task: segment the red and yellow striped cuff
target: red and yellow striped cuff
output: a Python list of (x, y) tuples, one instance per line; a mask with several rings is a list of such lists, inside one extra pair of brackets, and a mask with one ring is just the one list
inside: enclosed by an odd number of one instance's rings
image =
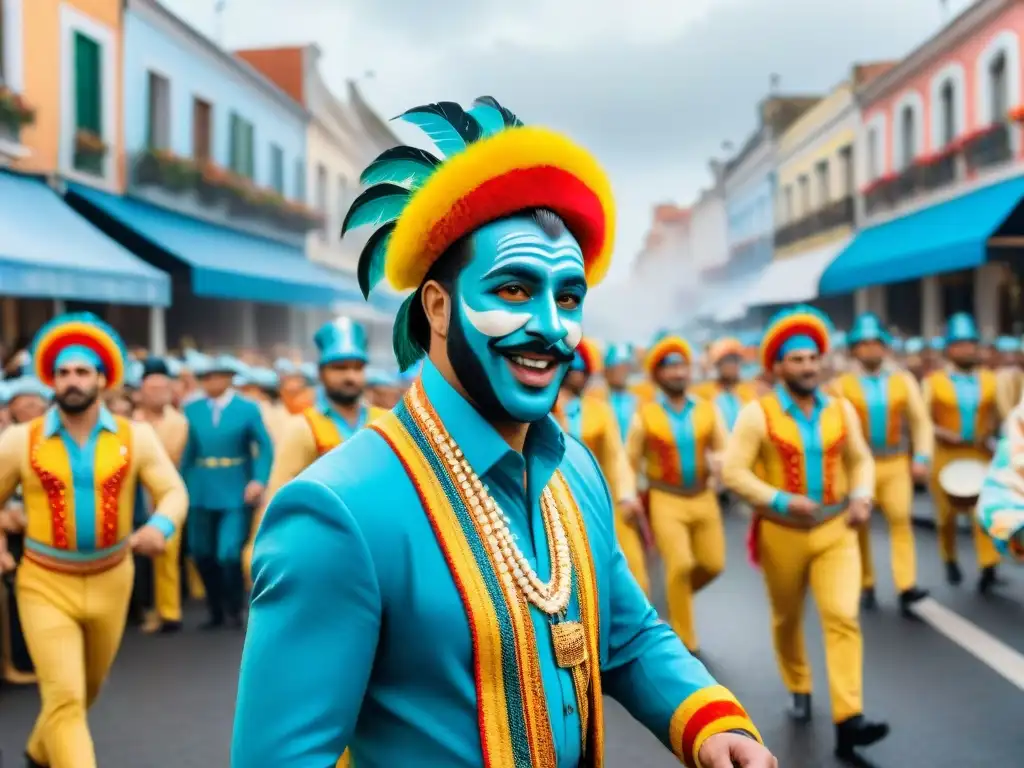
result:
[(688, 697), (675, 711), (670, 722), (670, 743), (674, 753), (688, 768), (698, 768), (697, 756), (704, 743), (709, 737), (721, 733), (740, 730), (748, 733), (763, 743), (759, 733), (743, 707), (727, 688), (716, 685), (699, 690)]

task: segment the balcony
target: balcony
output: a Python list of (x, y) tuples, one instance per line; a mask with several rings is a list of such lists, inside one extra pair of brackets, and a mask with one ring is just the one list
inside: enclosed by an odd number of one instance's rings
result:
[(808, 215), (796, 221), (782, 227), (775, 232), (774, 241), (776, 247), (781, 248), (839, 227), (854, 224), (854, 200), (853, 196), (848, 196), (827, 205)]
[(25, 103), (21, 96), (12, 91), (0, 82), (0, 156), (12, 159), (17, 159), (27, 156), (28, 152), (21, 144), (21, 130), (35, 122), (35, 111)]
[(964, 156), (969, 168), (979, 170), (1003, 164), (1012, 158), (1010, 127), (1009, 123), (1001, 122), (966, 137), (962, 143)]

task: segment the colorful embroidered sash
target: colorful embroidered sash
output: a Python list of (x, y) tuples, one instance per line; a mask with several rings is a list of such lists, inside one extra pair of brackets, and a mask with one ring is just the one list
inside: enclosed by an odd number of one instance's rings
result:
[[(517, 589), (505, 587), (485, 543), (486, 537), (469, 508), (465, 489), (469, 483), (448, 466), (436, 444), (441, 434), (427, 422), (444, 427), (417, 382), (396, 410), (385, 414), (371, 426), (390, 444), (414, 484), (448, 564), (465, 609), (472, 636), (474, 672), (483, 759), (486, 768), (553, 768), (557, 763), (530, 605)], [(569, 540), (574, 570), (573, 585), (587, 639), (586, 690), (580, 690), (579, 674), (573, 675), (581, 720), (584, 756), (581, 766), (600, 768), (603, 764), (603, 703), (601, 691), (598, 599), (594, 567), (581, 513), (563, 476), (557, 472), (548, 486), (555, 496)], [(421, 414), (413, 405), (414, 398), (425, 407)]]

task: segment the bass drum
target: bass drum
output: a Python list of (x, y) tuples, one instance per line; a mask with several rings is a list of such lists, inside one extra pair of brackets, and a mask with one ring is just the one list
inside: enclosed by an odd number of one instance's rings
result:
[(967, 512), (973, 510), (977, 503), (980, 492), (988, 471), (988, 464), (982, 461), (974, 459), (959, 459), (951, 462), (940, 471), (938, 478), (938, 484), (954, 507), (960, 511)]

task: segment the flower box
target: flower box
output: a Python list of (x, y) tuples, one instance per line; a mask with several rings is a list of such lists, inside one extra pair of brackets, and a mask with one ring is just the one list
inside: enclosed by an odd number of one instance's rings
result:
[(5, 86), (0, 85), (0, 126), (7, 131), (9, 135), (16, 138), (20, 133), (22, 127), (33, 124), (35, 120), (35, 111), (29, 107), (20, 94), (15, 93)]
[(73, 161), (75, 169), (102, 177), (104, 161), (109, 148), (100, 136), (88, 130), (80, 129), (75, 134), (74, 154)]
[(199, 169), (193, 160), (175, 155), (165, 150), (150, 150), (145, 151), (136, 161), (134, 173), (136, 183), (145, 186), (160, 186), (172, 192), (179, 193), (195, 188), (200, 175)]

